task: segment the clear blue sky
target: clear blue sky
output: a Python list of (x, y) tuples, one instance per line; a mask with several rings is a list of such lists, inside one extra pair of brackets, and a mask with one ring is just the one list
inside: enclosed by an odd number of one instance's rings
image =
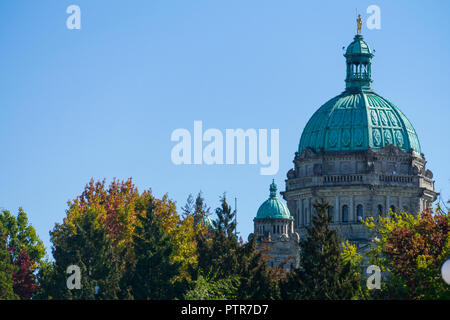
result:
[[(363, 23), (364, 38), (376, 52), (372, 67), (375, 90), (401, 108), (414, 125), (430, 168), (434, 173), (436, 188), (446, 200), (450, 198), (449, 134), (450, 104), (450, 40), (449, 1), (351, 1), (179, 0), (138, 0), (122, 1), (78, 0), (42, 0), (38, 1), (2, 0), (0, 4), (0, 207), (16, 212), (21, 205), (49, 249), (50, 245), (48, 231), (64, 217), (68, 200), (79, 194), (90, 179), (132, 178), (141, 191), (150, 187), (158, 197), (166, 193), (181, 207), (189, 194), (202, 190), (209, 205), (214, 209), (219, 203), (219, 197), (225, 190), (230, 199), (238, 198), (239, 221), (238, 228), (245, 240), (253, 227), (253, 219), (259, 206), (268, 196), (268, 187), (273, 177), (281, 190), (306, 122), (318, 107), (344, 89), (345, 66), (342, 48), (350, 43), (355, 33), (355, 7), (367, 18), (366, 8), (373, 3), (381, 8), (381, 30), (368, 30)], [(254, 128), (280, 129), (280, 169), (275, 176), (261, 176), (256, 165), (175, 166), (171, 161), (170, 153), (174, 143), (170, 141), (171, 132), (179, 127), (193, 131), (193, 120), (202, 120), (205, 129)], [(82, 30), (66, 29), (66, 8), (72, 4), (80, 5), (82, 15)]]

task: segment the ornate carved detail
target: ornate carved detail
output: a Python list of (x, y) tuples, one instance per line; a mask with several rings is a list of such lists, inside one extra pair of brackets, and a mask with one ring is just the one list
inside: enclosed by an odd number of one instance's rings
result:
[(316, 152), (309, 147), (308, 147), (302, 151), (299, 158), (302, 159), (315, 158), (317, 154)]
[(381, 135), (379, 129), (373, 129), (373, 134), (372, 132), (374, 144), (377, 146), (380, 146), (381, 144)]
[(329, 135), (328, 142), (330, 146), (331, 147), (335, 147), (337, 143), (337, 138), (338, 136), (337, 131), (338, 130), (335, 129), (331, 130), (331, 131)]
[(382, 124), (385, 125), (387, 125), (387, 118), (385, 112), (382, 110), (379, 111), (379, 112)]
[(396, 141), (398, 146), (401, 147), (402, 147), (404, 142), (403, 135), (401, 131), (396, 131), (395, 134)]
[(391, 119), (391, 124), (394, 126), (398, 126), (398, 123), (396, 117), (393, 113), (394, 112), (390, 111), (388, 113), (390, 121)]
[(343, 133), (342, 134), (342, 143), (344, 146), (348, 146), (350, 143), (350, 134), (349, 129), (344, 129)]
[(391, 132), (390, 131), (385, 129), (384, 132), (385, 144), (387, 145), (391, 145), (393, 143), (392, 138)]
[(372, 109), (371, 112), (371, 120), (373, 125), (377, 126), (378, 124), (378, 119), (376, 111)]
[(290, 179), (294, 179), (296, 176), (295, 171), (292, 169), (290, 169), (287, 174), (287, 178)]

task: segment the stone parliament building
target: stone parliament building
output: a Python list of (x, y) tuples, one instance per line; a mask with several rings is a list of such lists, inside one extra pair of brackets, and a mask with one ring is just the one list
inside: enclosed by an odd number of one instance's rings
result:
[(287, 173), (286, 188), (282, 194), (287, 206), (276, 195), (277, 188), (274, 182), (270, 185), (270, 197), (260, 207), (254, 221), (254, 233), (258, 235), (258, 242), (264, 242), (271, 247), (271, 266), (289, 260), (285, 267), (289, 269), (298, 263), (298, 242), (305, 237), (307, 227), (311, 225), (311, 217), (315, 210), (313, 206), (314, 201), (323, 198), (331, 205), (327, 212), (332, 219), (332, 227), (337, 229), (342, 239), (357, 245), (359, 253), (368, 251), (373, 236), (359, 220), (371, 216), (375, 218), (388, 215), (390, 210), (417, 213), (430, 206), (436, 200), (437, 194), (434, 190), (433, 173), (426, 168), (426, 161), (414, 128), (403, 112), (395, 105), (372, 90), (371, 63), (374, 55), (359, 31), (344, 53), (346, 61), (346, 87), (344, 91), (324, 104), (314, 113), (305, 126), (293, 161), (294, 167)]

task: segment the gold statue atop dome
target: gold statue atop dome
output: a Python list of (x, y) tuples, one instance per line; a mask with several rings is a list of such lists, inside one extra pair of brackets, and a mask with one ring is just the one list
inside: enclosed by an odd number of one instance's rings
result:
[(360, 35), (361, 35), (362, 21), (361, 15), (359, 14), (358, 13), (358, 17), (356, 21), (357, 21), (357, 34)]

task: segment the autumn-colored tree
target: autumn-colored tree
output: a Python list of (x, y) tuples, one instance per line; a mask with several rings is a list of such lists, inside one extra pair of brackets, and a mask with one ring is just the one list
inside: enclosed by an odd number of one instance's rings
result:
[[(72, 201), (68, 202), (69, 207), (62, 224), (57, 223), (51, 233), (51, 239), (54, 248), (64, 247), (76, 233), (76, 221), (90, 212), (94, 212), (97, 220), (96, 226), (104, 229), (112, 244), (112, 252), (114, 260), (118, 262), (120, 274), (128, 274), (136, 262), (134, 238), (136, 228), (140, 223), (136, 216), (144, 216), (149, 203), (153, 204), (155, 217), (161, 224), (175, 248), (171, 256), (172, 262), (181, 264), (178, 280), (189, 280), (190, 276), (189, 269), (196, 267), (198, 259), (196, 240), (196, 234), (205, 232), (204, 227), (194, 225), (193, 217), (188, 216), (183, 219), (178, 215), (175, 203), (165, 195), (160, 199), (154, 197), (150, 189), (140, 193), (130, 179), (123, 181), (114, 179), (108, 187), (105, 180), (96, 182), (92, 180), (86, 185), (84, 191)], [(50, 289), (54, 284), (51, 271), (53, 267), (51, 263), (45, 265), (38, 278), (46, 282)], [(118, 295), (119, 298), (131, 298), (127, 279), (123, 278), (121, 282), (121, 291)]]
[(33, 272), (33, 267), (34, 261), (31, 261), (24, 247), (21, 252), (18, 256), (14, 263), (16, 270), (13, 275), (14, 289), (14, 293), (18, 295), (22, 299), (30, 299), (36, 291), (38, 287), (36, 280), (35, 274)]
[(131, 241), (135, 220), (136, 213), (144, 211), (148, 201), (151, 196), (151, 191), (144, 191), (141, 195), (132, 182), (132, 178), (122, 182), (114, 179), (109, 186), (106, 186), (106, 181), (96, 181), (92, 180), (86, 185), (84, 190), (81, 194), (73, 200), (68, 202), (68, 209), (66, 215), (62, 224), (57, 223), (51, 233), (53, 240), (57, 242), (61, 238), (65, 237), (73, 232), (75, 227), (74, 220), (88, 212), (90, 210), (94, 210), (97, 214), (97, 218), (100, 224), (104, 226), (118, 253), (122, 254), (122, 250), (125, 250)]
[(378, 298), (391, 299), (450, 299), (450, 288), (443, 280), (440, 273), (440, 269), (442, 265), (450, 255), (450, 217), (438, 207), (434, 213), (428, 209), (417, 215), (410, 214), (406, 212), (394, 213), (387, 217), (380, 217), (377, 224), (372, 217), (366, 219), (365, 224), (371, 230), (375, 231), (378, 235), (374, 242), (375, 246), (369, 253), (371, 263), (379, 266), (386, 275), (381, 292), (373, 290), (373, 297)]

